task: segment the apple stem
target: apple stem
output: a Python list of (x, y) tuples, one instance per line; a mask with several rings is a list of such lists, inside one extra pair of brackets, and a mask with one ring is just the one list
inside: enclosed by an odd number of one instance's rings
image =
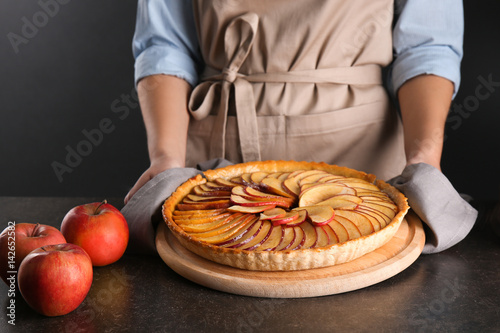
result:
[(30, 237), (35, 237), (35, 235), (37, 231), (37, 229), (41, 226), (39, 225), (41, 224), (37, 223), (34, 228)]
[(98, 211), (102, 205), (107, 204), (107, 200), (105, 198), (98, 206), (95, 210), (94, 213), (94, 215), (97, 215)]

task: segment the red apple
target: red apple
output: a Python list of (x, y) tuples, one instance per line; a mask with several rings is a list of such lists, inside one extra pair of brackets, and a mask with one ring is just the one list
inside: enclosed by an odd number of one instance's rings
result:
[(93, 266), (104, 266), (115, 262), (122, 257), (126, 249), (129, 238), (129, 231), (127, 223), (120, 211), (105, 201), (101, 203), (96, 202), (82, 205), (75, 207), (68, 212), (64, 218), (61, 225), (61, 231), (68, 242), (81, 246), (87, 252), (91, 259)]
[(65, 239), (61, 232), (56, 228), (48, 225), (27, 223), (19, 223), (8, 226), (0, 235), (0, 275), (4, 282), (8, 284), (7, 279), (11, 274), (8, 274), (9, 271), (17, 271), (24, 258), (33, 250), (42, 246), (55, 244), (66, 243)]
[(64, 315), (74, 310), (82, 303), (91, 287), (93, 276), (92, 263), (87, 253), (80, 247), (73, 244), (66, 243), (62, 244), (43, 246), (32, 251), (21, 263), (18, 274), (18, 281), (21, 294), (28, 304), (36, 311), (47, 316), (57, 316)]

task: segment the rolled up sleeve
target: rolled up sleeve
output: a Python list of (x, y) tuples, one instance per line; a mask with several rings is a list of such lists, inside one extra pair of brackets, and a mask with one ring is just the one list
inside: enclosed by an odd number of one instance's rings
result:
[(199, 70), (202, 62), (196, 32), (191, 1), (167, 0), (139, 0), (138, 5), (135, 34), (133, 38), (132, 47), (135, 63), (135, 83), (147, 76), (158, 74), (172, 75), (183, 79), (193, 86), (197, 83)]
[(461, 0), (403, 0), (396, 2), (396, 19), (393, 31), (393, 43), (395, 59), (392, 65), (390, 77), (389, 88), (394, 95), (406, 81), (416, 76), (424, 74), (431, 74), (443, 77), (454, 83), (454, 94), (457, 93), (460, 83), (460, 65), (463, 54), (463, 34), (464, 30), (463, 11), (463, 5)]

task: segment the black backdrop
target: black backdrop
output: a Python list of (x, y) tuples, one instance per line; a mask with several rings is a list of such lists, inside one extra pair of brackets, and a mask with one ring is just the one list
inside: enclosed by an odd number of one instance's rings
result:
[[(124, 196), (148, 164), (145, 134), (134, 88), (131, 43), (135, 25), (136, 2), (119, 0), (96, 1), (56, 0), (27, 1), (3, 0), (0, 6), (0, 159), (0, 196)], [(479, 1), (465, 0), (466, 14), (465, 55), (462, 65), (462, 85), (450, 113), (442, 166), (445, 173), (452, 181), (457, 189), (481, 199), (496, 199), (500, 182), (497, 176), (500, 169), (500, 136), (498, 107), (500, 103), (500, 24), (497, 23), (500, 5), (497, 0)], [(499, 83), (478, 89), (485, 80)]]

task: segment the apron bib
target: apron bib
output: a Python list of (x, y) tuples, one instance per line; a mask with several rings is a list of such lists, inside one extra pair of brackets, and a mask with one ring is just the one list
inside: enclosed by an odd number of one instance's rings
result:
[(201, 82), (192, 92), (188, 107), (192, 116), (189, 129), (186, 166), (194, 166), (200, 161), (221, 157), (236, 163), (257, 160), (288, 160), (325, 162), (353, 168), (375, 174), (380, 178), (387, 179), (400, 174), (405, 164), (401, 121), (390, 105), (387, 94), (382, 85), (381, 68), (392, 62), (392, 38), (393, 0), (368, 1), (356, 0), (251, 0), (195, 0), (194, 9), (201, 51), (206, 65)]

